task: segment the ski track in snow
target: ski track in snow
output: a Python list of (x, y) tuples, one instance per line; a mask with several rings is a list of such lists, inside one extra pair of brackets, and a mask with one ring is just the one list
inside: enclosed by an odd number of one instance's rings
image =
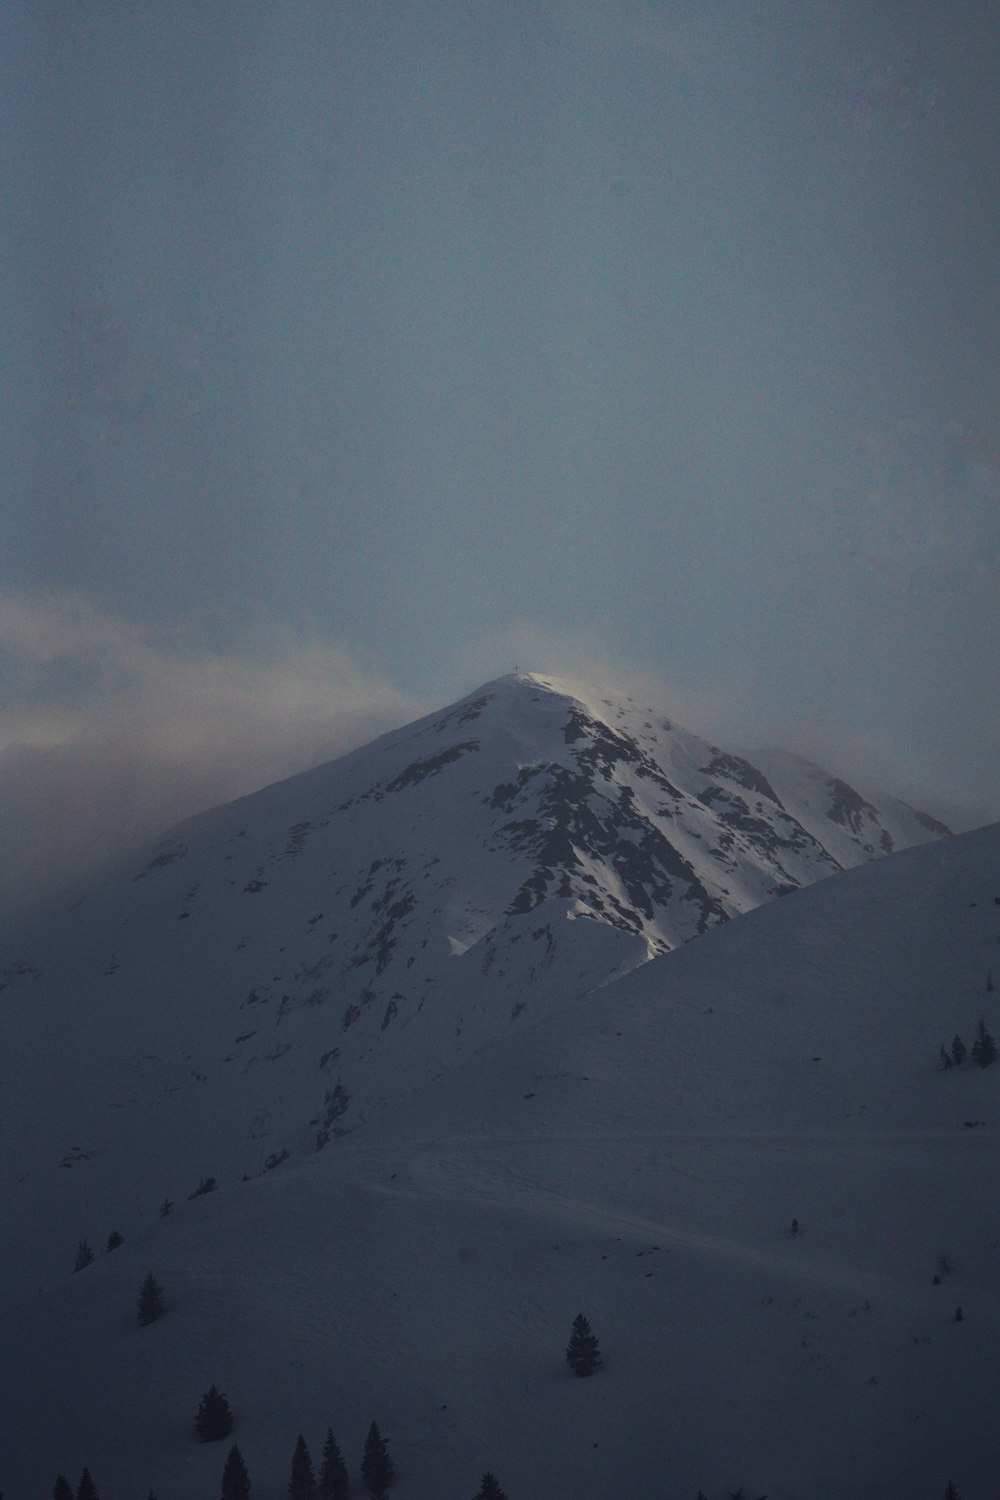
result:
[[(468, 1155), (445, 1154), (463, 1142), (444, 1137), (408, 1164), (416, 1181), (411, 1185), (368, 1183), (375, 1193), (415, 1200), (438, 1199), (478, 1206), (532, 1220), (543, 1218), (605, 1234), (616, 1228), (644, 1245), (651, 1241), (743, 1267), (779, 1275), (792, 1283), (808, 1283), (854, 1302), (863, 1297), (924, 1318), (935, 1303), (933, 1290), (915, 1291), (910, 1275), (890, 1276), (862, 1265), (846, 1266), (817, 1256), (809, 1245), (816, 1238), (807, 1231), (794, 1238), (794, 1248), (767, 1250), (748, 1238), (688, 1229), (676, 1222), (626, 1210), (618, 1203), (574, 1196), (489, 1155), (496, 1148), (603, 1145), (613, 1147), (629, 1142), (680, 1146), (745, 1144), (788, 1151), (801, 1158), (805, 1145), (821, 1146), (825, 1152), (809, 1161), (811, 1170), (822, 1170), (837, 1150), (878, 1160), (881, 1165), (904, 1164), (912, 1171), (915, 1146), (944, 1147), (951, 1166), (957, 1151), (994, 1158), (987, 1166), (994, 1178), (1000, 1165), (998, 1143), (987, 1137), (968, 1139), (933, 1131), (883, 1131), (866, 1138), (822, 1132), (801, 1135), (771, 1131), (705, 1132), (666, 1131), (634, 1131), (624, 1135), (582, 1133), (577, 1135), (484, 1137), (468, 1141)], [(976, 1296), (977, 1314), (1000, 1319), (1000, 1297), (980, 1288)], [(672, 1162), (671, 1167), (682, 1172), (695, 1170)], [(775, 1233), (793, 1241), (786, 1229)], [(987, 1165), (980, 1159), (975, 1164), (980, 1171)]]

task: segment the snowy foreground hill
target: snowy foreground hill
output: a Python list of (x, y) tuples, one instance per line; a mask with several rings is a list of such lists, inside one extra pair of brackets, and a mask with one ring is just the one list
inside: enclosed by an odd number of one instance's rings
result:
[[(217, 1494), (227, 1443), (198, 1444), (191, 1425), (200, 1394), (214, 1381), (228, 1391), (257, 1500), (283, 1496), (297, 1432), (318, 1452), (332, 1424), (354, 1473), (373, 1417), (390, 1440), (400, 1500), (471, 1495), (491, 1468), (511, 1496), (722, 1497), (735, 1490), (786, 1497), (941, 1495), (950, 1477), (965, 1500), (994, 1494), (1000, 1470), (988, 1381), (1000, 1332), (1000, 1230), (993, 1120), (1000, 1068), (937, 1068), (939, 1045), (997, 1023), (986, 975), (1000, 957), (1000, 837), (995, 829), (864, 862), (939, 830), (898, 802), (874, 804), (805, 763), (769, 762), (770, 777), (626, 702), (588, 704), (537, 678), (510, 678), (340, 761), (193, 821), (120, 879), (8, 950), (2, 1006), (6, 1347), (0, 1482), (9, 1500), (49, 1495), (55, 1474), (90, 1467), (106, 1500), (155, 1491), (161, 1500)], [(578, 1311), (589, 1316), (607, 1357), (591, 1380), (569, 1375), (562, 1353)], [(151, 1268), (166, 1289), (166, 1316), (145, 1328), (134, 1317), (140, 1281)], [(68, 1275), (81, 1235), (100, 1250), (112, 1229), (125, 1244)], [(752, 912), (773, 896), (863, 863)], [(219, 1191), (190, 1196), (206, 1176)]]

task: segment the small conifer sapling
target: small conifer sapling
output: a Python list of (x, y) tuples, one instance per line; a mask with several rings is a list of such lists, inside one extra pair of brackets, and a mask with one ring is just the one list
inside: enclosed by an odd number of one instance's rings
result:
[(311, 1457), (303, 1436), (299, 1433), (292, 1457), (289, 1483), (288, 1488), (289, 1500), (315, 1500), (316, 1492), (316, 1482)]
[(56, 1478), (53, 1489), (52, 1500), (73, 1500), (73, 1492), (65, 1475), (59, 1473)]
[(574, 1320), (572, 1334), (564, 1356), (575, 1374), (581, 1377), (589, 1376), (600, 1366), (602, 1359), (597, 1338), (592, 1332), (590, 1323), (583, 1314), (578, 1314)]
[(221, 1488), (221, 1500), (249, 1500), (251, 1482), (245, 1462), (238, 1447), (234, 1445), (229, 1451), (223, 1473)]
[(99, 1500), (98, 1491), (88, 1468), (84, 1467), (77, 1489), (76, 1500)]
[(362, 1476), (369, 1495), (375, 1500), (383, 1500), (393, 1479), (394, 1473), (393, 1461), (389, 1455), (387, 1441), (381, 1434), (377, 1425), (373, 1420), (366, 1439), (362, 1464)]
[(993, 1064), (997, 1057), (997, 1046), (995, 1040), (986, 1028), (984, 1018), (980, 1017), (977, 1029), (977, 1034), (972, 1046), (972, 1058), (981, 1068), (985, 1068)]
[(350, 1487), (348, 1473), (342, 1452), (330, 1428), (325, 1441), (322, 1456), (319, 1480), (319, 1493), (323, 1500), (348, 1500)]
[(500, 1486), (495, 1476), (490, 1472), (485, 1472), (482, 1477), (480, 1488), (473, 1500), (508, 1500), (506, 1493)]
[(233, 1425), (233, 1414), (227, 1398), (214, 1384), (202, 1395), (195, 1421), (195, 1429), (199, 1438), (203, 1442), (216, 1441), (228, 1435)]
[(88, 1242), (85, 1238), (81, 1238), (78, 1245), (77, 1253), (73, 1269), (74, 1273), (78, 1272), (87, 1267), (93, 1262), (94, 1256), (93, 1251)]
[(137, 1315), (138, 1321), (142, 1324), (149, 1324), (161, 1317), (164, 1311), (163, 1288), (151, 1270), (141, 1284), (138, 1302)]

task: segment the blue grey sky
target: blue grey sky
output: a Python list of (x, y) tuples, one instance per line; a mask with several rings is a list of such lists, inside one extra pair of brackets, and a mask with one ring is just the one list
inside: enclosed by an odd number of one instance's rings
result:
[(640, 683), (678, 720), (733, 743), (779, 741), (918, 797), (966, 823), (1000, 816), (997, 782), (1000, 543), (1000, 82), (994, 5), (837, 0), (10, 0), (0, 10), (3, 249), (0, 792), (7, 786), (7, 838), (45, 850), (54, 787), (73, 838), (93, 848), (95, 823), (135, 830), (294, 768), (518, 665)]

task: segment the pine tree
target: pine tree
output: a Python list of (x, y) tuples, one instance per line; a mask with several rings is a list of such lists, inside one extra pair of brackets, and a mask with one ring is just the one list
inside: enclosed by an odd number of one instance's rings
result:
[(995, 1040), (986, 1029), (984, 1019), (980, 1017), (977, 1029), (977, 1035), (972, 1047), (972, 1058), (981, 1068), (986, 1068), (996, 1061), (997, 1055), (997, 1048)]
[(362, 1474), (366, 1488), (373, 1500), (383, 1500), (394, 1476), (394, 1466), (387, 1450), (387, 1440), (381, 1436), (377, 1424), (373, 1421), (366, 1439), (362, 1464)]
[(939, 1063), (941, 1070), (950, 1069), (953, 1065), (952, 1059), (942, 1044), (939, 1054)]
[(319, 1481), (319, 1492), (324, 1500), (348, 1500), (350, 1486), (348, 1473), (342, 1452), (330, 1428), (327, 1434), (323, 1450)]
[(221, 1487), (221, 1500), (248, 1500), (251, 1488), (251, 1482), (246, 1466), (239, 1448), (234, 1445), (229, 1452), (224, 1469)]
[(94, 1256), (93, 1251), (85, 1238), (81, 1238), (78, 1245), (78, 1249), (75, 1262), (73, 1269), (74, 1273), (78, 1272), (87, 1267), (93, 1262)]
[(602, 1356), (599, 1350), (597, 1337), (592, 1333), (590, 1323), (582, 1314), (578, 1314), (573, 1323), (573, 1331), (566, 1352), (566, 1359), (576, 1375), (583, 1377), (591, 1375), (602, 1363)]
[(952, 1481), (949, 1481), (944, 1496), (944, 1500), (961, 1500)]
[(149, 1324), (161, 1317), (164, 1311), (163, 1290), (151, 1270), (142, 1282), (139, 1296), (137, 1313), (138, 1321), (142, 1324)]
[(506, 1493), (501, 1488), (495, 1476), (490, 1472), (485, 1472), (482, 1477), (480, 1488), (473, 1500), (508, 1500)]
[(960, 1036), (956, 1032), (951, 1045), (951, 1054), (953, 1062), (956, 1066), (960, 1066), (967, 1055), (967, 1050)]
[(161, 1204), (160, 1209), (160, 1217), (163, 1218), (169, 1215), (173, 1208), (173, 1203), (169, 1198), (165, 1198)]
[(293, 1453), (288, 1490), (290, 1500), (315, 1500), (316, 1490), (316, 1482), (311, 1458), (303, 1436), (299, 1434)]
[(66, 1477), (60, 1473), (56, 1478), (53, 1489), (53, 1500), (73, 1500), (73, 1492)]
[(218, 1440), (228, 1435), (233, 1425), (233, 1415), (227, 1397), (213, 1384), (202, 1396), (195, 1420), (195, 1428), (199, 1438), (203, 1442)]
[(77, 1489), (76, 1500), (99, 1500), (98, 1492), (88, 1468), (84, 1467)]
[(110, 1252), (121, 1246), (125, 1242), (123, 1237), (117, 1230), (110, 1232), (106, 1246), (106, 1252)]

